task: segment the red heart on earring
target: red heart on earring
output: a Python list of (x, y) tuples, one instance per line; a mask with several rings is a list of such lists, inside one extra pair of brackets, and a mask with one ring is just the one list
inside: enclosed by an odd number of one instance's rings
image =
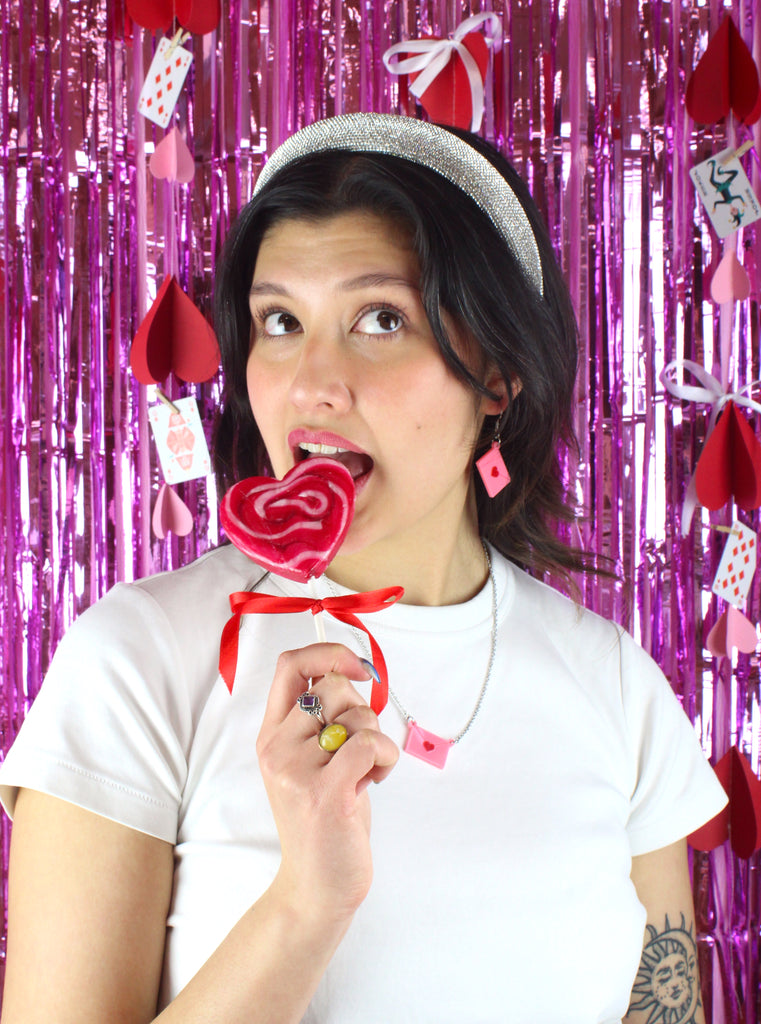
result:
[(726, 116), (731, 109), (740, 121), (746, 124), (754, 123), (761, 115), (761, 87), (757, 69), (751, 53), (734, 24), (732, 18), (727, 15), (710, 41), (687, 84), (686, 95), (687, 110), (693, 120), (703, 124), (713, 124)]

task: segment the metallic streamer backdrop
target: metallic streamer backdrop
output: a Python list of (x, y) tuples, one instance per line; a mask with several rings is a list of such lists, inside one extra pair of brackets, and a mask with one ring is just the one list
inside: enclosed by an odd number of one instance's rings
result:
[[(196, 156), (195, 182), (178, 187), (151, 177), (146, 161), (163, 133), (135, 114), (138, 92), (157, 40), (129, 22), (122, 4), (96, 0), (0, 0), (0, 437), (3, 453), (0, 495), (2, 693), (0, 711), (3, 750), (8, 747), (37, 691), (56, 644), (74, 617), (116, 582), (185, 563), (217, 541), (216, 496), (204, 479), (179, 488), (197, 520), (191, 537), (158, 542), (150, 534), (150, 510), (161, 479), (146, 418), (150, 396), (132, 378), (128, 365), (129, 343), (164, 275), (172, 271), (204, 313), (210, 306), (214, 261), (229, 223), (249, 195), (264, 154), (305, 121), (358, 109), (419, 113), (403, 81), (388, 77), (380, 59), (386, 47), (402, 38), (451, 32), (464, 17), (493, 8), (504, 25), (503, 74), (493, 76), (483, 132), (507, 151), (532, 186), (566, 270), (581, 323), (583, 351), (576, 420), (581, 442), (579, 501), (591, 514), (578, 531), (584, 544), (613, 558), (624, 584), (585, 583), (587, 603), (631, 629), (660, 662), (714, 760), (736, 742), (759, 771), (759, 659), (746, 656), (719, 668), (703, 649), (703, 631), (719, 614), (709, 589), (724, 540), (711, 526), (731, 523), (731, 509), (710, 516), (698, 509), (690, 536), (682, 540), (679, 527), (681, 499), (705, 433), (707, 409), (664, 399), (657, 372), (672, 358), (693, 358), (720, 375), (720, 314), (708, 298), (703, 274), (721, 258), (721, 245), (705, 225), (688, 176), (690, 166), (740, 137), (731, 122), (697, 129), (684, 109), (685, 82), (725, 11), (730, 11), (761, 64), (761, 11), (749, 0), (498, 0), (485, 4), (437, 0), (226, 0), (218, 31), (192, 40), (193, 64), (174, 118)], [(693, 861), (708, 1021), (759, 1021), (759, 856), (739, 861), (727, 846)], [(752, 277), (752, 296), (724, 321), (737, 386), (757, 378), (761, 260), (753, 260), (753, 226), (740, 239)], [(171, 395), (195, 394), (208, 426), (218, 397), (218, 382), (200, 386), (172, 385)], [(748, 615), (761, 615), (760, 575), (751, 592)], [(758, 530), (758, 514), (745, 519)]]

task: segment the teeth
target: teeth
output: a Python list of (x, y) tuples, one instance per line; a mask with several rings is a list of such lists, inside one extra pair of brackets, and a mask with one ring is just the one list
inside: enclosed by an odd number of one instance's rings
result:
[(303, 442), (298, 445), (303, 450), (311, 454), (332, 455), (336, 455), (348, 450), (325, 444), (315, 443)]

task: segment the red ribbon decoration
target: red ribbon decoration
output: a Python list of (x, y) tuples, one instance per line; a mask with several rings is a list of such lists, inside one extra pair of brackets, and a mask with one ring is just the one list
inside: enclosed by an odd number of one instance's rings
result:
[(372, 654), (372, 661), (380, 677), (380, 682), (373, 680), (371, 695), (371, 708), (378, 715), (385, 707), (388, 700), (388, 671), (381, 649), (370, 632), (356, 616), (357, 612), (374, 612), (389, 607), (401, 598), (404, 592), (403, 587), (390, 587), (375, 591), (322, 599), (283, 597), (245, 591), (232, 593), (229, 597), (232, 615), (223, 629), (220, 646), (219, 671), (227, 686), (228, 690), (232, 693), (238, 658), (238, 641), (241, 615), (254, 613), (281, 614), (309, 611), (314, 615), (324, 611), (340, 621), (363, 631), (368, 637)]

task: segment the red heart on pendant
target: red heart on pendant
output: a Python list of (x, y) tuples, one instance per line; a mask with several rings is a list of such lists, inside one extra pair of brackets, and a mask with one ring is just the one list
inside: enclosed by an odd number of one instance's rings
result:
[(758, 508), (761, 504), (761, 446), (746, 418), (739, 411), (734, 402), (729, 401), (705, 444), (698, 461), (695, 474), (695, 481), (698, 499), (704, 507), (715, 510), (724, 506), (733, 496), (738, 506), (746, 511)]
[(688, 112), (695, 121), (702, 124), (712, 124), (722, 119), (732, 110), (740, 121), (746, 124), (754, 123), (761, 115), (761, 88), (757, 69), (751, 53), (731, 19), (727, 15), (710, 41), (687, 84), (686, 95), (686, 104)]
[(204, 382), (216, 374), (219, 364), (219, 349), (214, 331), (201, 313), (182, 290), (174, 277), (169, 275), (165, 279), (147, 315), (141, 323), (133, 340), (130, 352), (130, 364), (137, 380), (145, 385), (161, 383), (172, 372), (181, 380), (189, 382)]
[(434, 744), (427, 740), (423, 741), (423, 746), (426, 751), (431, 751), (435, 749), (435, 744)]
[(284, 577), (302, 582), (321, 574), (330, 563), (343, 542), (352, 520), (355, 496), (354, 482), (350, 472), (342, 463), (330, 458), (318, 457), (298, 463), (280, 480), (263, 477), (252, 477), (235, 484), (224, 497), (220, 508), (221, 522), (231, 542), (259, 565)]
[[(473, 113), (472, 94), (467, 72), (460, 56), (452, 49), (449, 60), (418, 100), (433, 121), (470, 130)], [(482, 83), (485, 77), (488, 64), (489, 49), (484, 36), (479, 32), (472, 32), (464, 35), (460, 42), (470, 53), (478, 66)], [(413, 72), (408, 76), (413, 83), (421, 72)]]
[(219, 22), (221, 14), (221, 0), (127, 0), (127, 9), (132, 19), (142, 27), (152, 31), (169, 28), (175, 16), (179, 24), (192, 33), (202, 35), (213, 31)]

